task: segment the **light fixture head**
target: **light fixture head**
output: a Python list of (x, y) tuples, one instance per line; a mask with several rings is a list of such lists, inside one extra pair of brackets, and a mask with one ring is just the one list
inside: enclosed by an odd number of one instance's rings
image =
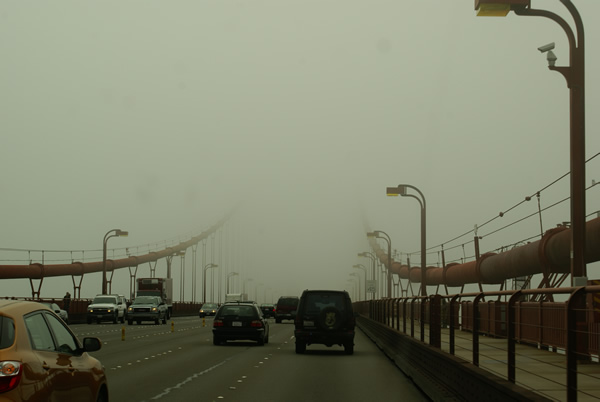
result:
[(538, 49), (541, 53), (548, 52), (554, 49), (555, 47), (555, 43), (553, 42), (546, 45), (539, 47), (538, 48)]
[(547, 59), (549, 67), (554, 67), (557, 59), (557, 57), (551, 50), (547, 52)]

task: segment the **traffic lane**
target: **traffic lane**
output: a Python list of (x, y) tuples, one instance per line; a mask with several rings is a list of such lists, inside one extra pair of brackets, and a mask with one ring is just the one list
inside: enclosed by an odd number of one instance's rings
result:
[[(192, 401), (205, 400), (198, 397), (198, 387), (208, 389), (225, 374), (223, 370), (217, 370), (230, 361), (241, 361), (243, 365), (247, 365), (249, 360), (256, 360), (255, 353), (260, 354), (276, 342), (279, 337), (275, 328), (270, 337), (270, 343), (263, 347), (251, 342), (240, 343), (231, 348), (215, 347), (212, 343), (212, 327), (208, 324), (203, 328), (196, 319), (181, 320), (174, 332), (161, 333), (160, 326), (134, 326), (140, 329), (135, 337), (126, 335), (126, 341), (115, 341), (115, 333), (110, 331), (111, 337), (102, 349), (94, 354), (106, 367), (111, 401), (187, 400)], [(173, 397), (174, 393), (182, 396)], [(177, 391), (183, 388), (183, 393)]]
[(327, 347), (323, 345), (309, 345), (305, 354), (299, 356), (295, 352), (295, 344), (293, 336), (293, 326), (291, 326), (288, 339), (273, 353), (263, 359), (261, 363), (237, 370), (229, 369), (230, 382), (234, 387), (217, 390), (210, 401), (222, 400), (233, 402), (242, 402), (251, 400), (296, 402), (333, 400), (356, 401), (381, 400), (390, 401), (429, 401), (428, 397), (421, 392), (416, 385), (399, 370), (360, 330), (356, 330), (355, 343), (355, 351), (353, 355), (346, 355), (343, 348), (339, 346)]
[[(123, 353), (131, 358), (140, 357), (163, 352), (164, 345), (170, 343), (170, 339), (185, 336), (186, 332), (197, 330), (201, 328), (199, 320), (188, 317), (174, 319), (174, 326), (166, 325), (143, 324), (139, 325), (84, 325), (71, 327), (80, 340), (87, 336), (98, 337), (102, 342), (102, 349), (92, 354), (103, 363), (107, 369), (121, 365), (124, 357)], [(125, 331), (123, 340), (123, 330)]]
[(226, 401), (245, 402), (250, 401), (297, 402), (328, 400), (363, 401), (376, 399), (393, 401), (398, 400), (423, 401), (430, 400), (361, 332), (357, 330), (355, 355), (346, 355), (342, 347), (336, 346), (330, 348), (320, 345), (310, 345), (304, 355), (296, 355), (293, 334), (293, 325), (276, 324), (271, 326), (270, 343), (261, 348), (250, 342), (230, 342), (225, 345), (205, 349), (206, 354), (218, 351), (223, 353), (221, 362), (195, 373), (154, 396), (152, 400), (203, 401)]

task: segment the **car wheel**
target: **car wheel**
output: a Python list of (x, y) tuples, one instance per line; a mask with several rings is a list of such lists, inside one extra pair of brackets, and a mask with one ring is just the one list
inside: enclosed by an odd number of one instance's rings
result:
[(96, 402), (108, 402), (108, 399), (106, 393), (105, 395), (105, 391), (101, 390), (98, 395)]
[(136, 320), (137, 325), (140, 325), (141, 324), (141, 320)]
[(345, 353), (348, 355), (352, 355), (354, 351), (354, 344), (351, 342), (344, 345), (344, 347)]
[(118, 316), (116, 312), (114, 316), (113, 317), (113, 321), (112, 319), (113, 324), (116, 324), (118, 321)]
[(298, 341), (296, 341), (295, 346), (296, 355), (297, 354), (304, 354), (306, 350), (306, 343)]
[(263, 338), (258, 338), (258, 346), (264, 346), (265, 342), (265, 339)]
[(336, 308), (331, 306), (332, 307), (327, 307), (322, 310), (318, 317), (317, 323), (321, 329), (333, 331), (339, 329), (342, 324), (342, 315), (340, 311)]
[(128, 320), (128, 325), (133, 325), (133, 320)]
[(217, 336), (213, 336), (213, 345), (221, 345), (221, 341)]
[(167, 318), (166, 313), (163, 317), (162, 322), (162, 324), (167, 324)]
[(92, 319), (91, 318), (87, 318), (87, 323), (88, 325), (92, 324)]

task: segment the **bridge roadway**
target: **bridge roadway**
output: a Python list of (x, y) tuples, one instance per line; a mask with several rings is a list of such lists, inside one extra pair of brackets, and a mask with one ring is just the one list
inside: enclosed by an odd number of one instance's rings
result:
[[(284, 401), (288, 402), (325, 401), (425, 401), (429, 400), (377, 347), (362, 331), (357, 330), (354, 355), (345, 355), (342, 347), (334, 346), (330, 348), (319, 345), (309, 346), (305, 355), (296, 355), (293, 340), (293, 324), (290, 320), (279, 324), (270, 319), (270, 342), (263, 347), (251, 342), (237, 342), (222, 346), (212, 345), (211, 318), (206, 319), (206, 326), (202, 327), (202, 320), (196, 317), (174, 317), (173, 333), (171, 325), (75, 324), (70, 326), (78, 337), (97, 336), (103, 341), (103, 349), (92, 354), (106, 366), (111, 402), (154, 401)], [(122, 340), (121, 328), (125, 328), (125, 340)]]

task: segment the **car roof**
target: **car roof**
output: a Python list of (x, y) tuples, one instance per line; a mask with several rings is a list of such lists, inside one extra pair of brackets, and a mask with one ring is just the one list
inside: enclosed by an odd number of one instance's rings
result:
[(328, 290), (324, 289), (320, 290), (311, 290), (307, 289), (302, 293), (307, 293), (307, 292), (311, 293), (315, 292), (316, 293), (337, 293), (348, 294), (348, 292), (344, 290)]
[(21, 300), (0, 300), (0, 314), (7, 316), (13, 316), (22, 315), (27, 313), (31, 311), (40, 310), (44, 310), (53, 311), (45, 305), (38, 302)]

